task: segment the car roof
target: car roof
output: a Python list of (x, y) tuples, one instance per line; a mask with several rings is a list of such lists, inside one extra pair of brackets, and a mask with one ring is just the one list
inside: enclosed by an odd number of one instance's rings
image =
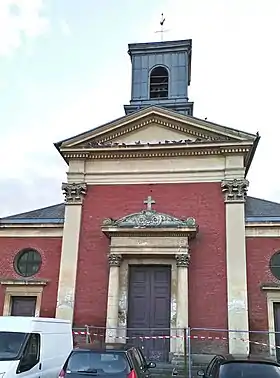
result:
[(92, 343), (80, 344), (81, 345), (74, 347), (74, 351), (86, 352), (90, 351), (99, 352), (123, 352), (131, 348), (132, 346), (125, 344), (117, 343), (111, 344), (99, 342), (94, 342), (96, 343)]
[(280, 366), (280, 365), (276, 360), (271, 357), (256, 355), (236, 355), (228, 354), (226, 355), (220, 355), (223, 359), (222, 364), (232, 362), (242, 362), (261, 363), (267, 363), (275, 365)]

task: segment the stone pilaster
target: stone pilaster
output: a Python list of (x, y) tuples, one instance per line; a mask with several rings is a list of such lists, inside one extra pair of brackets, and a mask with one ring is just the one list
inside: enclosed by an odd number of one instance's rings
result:
[[(178, 334), (182, 336), (184, 335), (184, 328), (188, 328), (188, 268), (190, 260), (190, 256), (188, 248), (186, 253), (182, 253), (175, 255), (176, 262), (177, 268), (177, 317), (176, 326)], [(184, 343), (183, 339), (177, 339), (176, 346), (176, 355), (183, 355), (184, 351)]]
[(120, 267), (122, 259), (122, 256), (117, 254), (108, 254), (108, 260), (110, 268), (109, 275), (108, 295), (107, 304), (107, 309), (106, 332), (106, 343), (112, 343), (117, 342), (117, 335), (119, 308), (119, 301), (120, 271)]
[(234, 332), (229, 332), (229, 353), (236, 354), (249, 354), (249, 342), (243, 341), (249, 339), (248, 306), (247, 281), (246, 256), (245, 221), (245, 203), (249, 182), (244, 179), (234, 179), (232, 180), (224, 180), (221, 185), (222, 191), (225, 197), (226, 215), (226, 250), (227, 272), (228, 329)]
[(65, 216), (63, 233), (61, 259), (60, 266), (57, 301), (56, 314), (57, 318), (65, 319), (73, 322), (74, 307), (78, 258), (78, 251), (80, 232), (82, 209), (83, 200), (86, 193), (87, 187), (85, 183), (63, 183), (62, 187), (65, 197)]

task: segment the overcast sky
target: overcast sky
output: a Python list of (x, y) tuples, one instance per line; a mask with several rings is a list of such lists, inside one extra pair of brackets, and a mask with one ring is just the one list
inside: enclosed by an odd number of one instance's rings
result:
[(0, 160), (0, 216), (16, 213), (50, 205), (62, 201), (61, 182), (66, 180), (66, 165), (54, 147), (53, 143), (124, 115), (123, 104), (129, 103), (131, 70), (130, 60), (127, 51), (128, 43), (160, 40), (160, 35), (154, 32), (159, 29), (160, 14), (164, 12), (166, 23), (165, 39), (193, 39), (192, 79), (189, 96), (194, 103), (194, 116), (254, 133), (260, 131), (261, 139), (249, 176), (250, 184), (249, 195), (280, 202), (279, 147), (280, 136), (279, 108), (280, 66), (279, 39), (280, 33), (280, 0), (103, 0), (0, 0), (0, 133), (1, 139)]

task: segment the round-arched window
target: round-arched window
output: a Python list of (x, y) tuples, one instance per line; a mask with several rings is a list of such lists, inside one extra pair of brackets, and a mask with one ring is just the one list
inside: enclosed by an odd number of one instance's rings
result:
[(158, 66), (153, 69), (150, 75), (150, 97), (151, 99), (156, 98), (168, 98), (168, 84), (169, 86), (168, 79), (168, 72), (166, 68), (161, 66)]
[(276, 251), (278, 252), (274, 253), (270, 260), (270, 269), (272, 274), (278, 279), (280, 279), (280, 251)]
[(30, 277), (36, 274), (40, 269), (42, 263), (42, 259), (40, 253), (34, 249), (28, 248), (19, 252), (15, 258), (14, 265), (16, 272), (20, 275), (26, 277)]

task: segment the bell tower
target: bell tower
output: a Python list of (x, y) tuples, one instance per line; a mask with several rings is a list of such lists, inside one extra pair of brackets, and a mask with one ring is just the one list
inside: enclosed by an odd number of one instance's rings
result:
[(124, 106), (125, 113), (129, 114), (142, 108), (153, 105), (163, 107), (188, 115), (193, 115), (193, 103), (188, 100), (188, 88), (190, 84), (191, 76), (191, 65), (192, 39), (184, 40), (144, 43), (129, 44), (129, 48), (128, 53), (131, 59), (132, 67), (131, 99), (130, 104)]

